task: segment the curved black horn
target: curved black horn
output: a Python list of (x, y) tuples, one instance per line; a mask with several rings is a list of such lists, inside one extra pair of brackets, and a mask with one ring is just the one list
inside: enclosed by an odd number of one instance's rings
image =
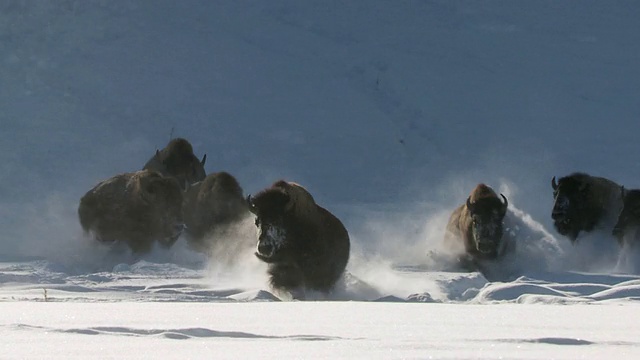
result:
[(202, 166), (204, 166), (206, 162), (207, 156), (207, 154), (205, 153), (202, 158), (201, 163)]
[(250, 194), (249, 194), (246, 199), (247, 204), (250, 212), (256, 215), (257, 215), (257, 210), (254, 203), (253, 204), (253, 199)]
[(556, 182), (556, 180), (555, 175), (552, 179), (552, 180), (551, 184), (553, 189), (556, 190), (557, 190), (558, 186)]
[(508, 201), (506, 197), (501, 193), (500, 196), (503, 198), (504, 202), (503, 202), (505, 210), (508, 206)]

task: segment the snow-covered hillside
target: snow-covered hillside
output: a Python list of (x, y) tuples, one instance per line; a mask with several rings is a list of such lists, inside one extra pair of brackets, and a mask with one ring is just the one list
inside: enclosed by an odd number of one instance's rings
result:
[[(631, 358), (638, 354), (637, 330), (625, 323), (618, 328), (591, 328), (599, 317), (632, 319), (640, 292), (640, 276), (616, 264), (618, 248), (608, 237), (597, 233), (574, 247), (553, 229), (550, 217), (552, 204), (551, 177), (581, 171), (610, 178), (630, 188), (640, 188), (637, 135), (640, 131), (640, 5), (629, 1), (537, 2), (405, 1), (196, 1), (7, 0), (0, 3), (0, 222), (0, 301), (14, 301), (0, 318), (1, 336), (25, 345), (49, 332), (73, 345), (56, 357), (83, 357), (83, 335), (101, 334), (114, 357), (135, 357), (136, 353), (122, 353), (145, 340), (165, 344), (175, 338), (222, 342), (232, 358), (250, 354), (273, 339), (293, 344), (310, 336), (321, 345), (294, 347), (316, 354), (308, 357), (386, 357), (384, 352), (365, 351), (368, 344), (394, 332), (393, 317), (423, 321), (413, 314), (429, 313), (438, 333), (456, 333), (461, 347), (420, 335), (414, 343), (395, 336), (383, 345), (391, 350), (411, 349), (389, 357), (498, 358), (599, 357), (604, 351)], [(268, 289), (263, 265), (249, 252), (233, 262), (210, 261), (179, 243), (169, 251), (158, 250), (140, 260), (114, 253), (83, 238), (76, 214), (79, 198), (99, 181), (119, 173), (138, 169), (173, 136), (189, 138), (197, 155), (208, 154), (207, 172), (226, 170), (236, 176), (246, 193), (256, 193), (281, 177), (305, 185), (319, 203), (342, 219), (351, 234), (352, 250), (347, 278), (332, 299), (341, 302), (276, 305), (278, 299)], [(489, 281), (478, 273), (453, 273), (434, 262), (448, 216), (478, 182), (485, 182), (509, 197), (510, 211), (529, 235), (520, 248), (518, 265), (504, 282)], [(211, 327), (177, 317), (166, 323), (143, 318), (164, 300), (162, 311), (208, 311), (185, 302), (225, 303), (226, 321), (239, 320), (238, 327)], [(316, 316), (325, 330), (296, 329), (288, 319), (281, 332), (273, 325), (255, 328), (239, 302), (258, 312), (335, 311), (335, 317)], [(524, 332), (520, 339), (476, 327), (460, 334), (461, 324), (438, 319), (459, 310), (474, 321), (502, 316), (519, 320), (503, 324)], [(112, 317), (37, 321), (38, 317), (19, 319), (21, 312), (50, 317), (49, 305), (31, 302), (83, 302), (79, 315), (108, 310)], [(375, 331), (357, 323), (343, 333), (334, 331), (358, 306), (357, 318), (366, 321), (366, 311), (387, 313)], [(553, 304), (626, 304), (622, 309), (612, 306), (572, 306), (567, 319), (576, 327), (565, 329)], [(18, 358), (48, 354), (45, 347), (4, 348), (3, 354)], [(541, 325), (532, 304), (548, 304), (549, 322)], [(116, 334), (138, 337), (120, 351), (115, 350)], [(317, 353), (323, 345), (339, 343), (337, 352)], [(157, 355), (175, 347), (162, 345), (145, 355)], [(434, 331), (426, 324), (415, 322), (417, 332)], [(475, 351), (477, 342), (500, 350)], [(245, 354), (232, 343), (252, 344)], [(502, 304), (469, 308), (460, 304)], [(101, 311), (95, 302), (114, 303)], [(429, 353), (429, 343), (440, 350)]]

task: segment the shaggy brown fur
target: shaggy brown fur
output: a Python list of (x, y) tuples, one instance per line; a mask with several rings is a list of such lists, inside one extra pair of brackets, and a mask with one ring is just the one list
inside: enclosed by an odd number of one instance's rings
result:
[(316, 204), (310, 193), (300, 185), (284, 181), (278, 181), (252, 198), (248, 198), (250, 209), (256, 216), (256, 224), (259, 229), (256, 257), (269, 264), (268, 272), (270, 276), (272, 287), (277, 290), (288, 290), (294, 298), (304, 298), (305, 289), (317, 290), (326, 293), (330, 292), (343, 273), (349, 258), (350, 242), (348, 233), (342, 222), (328, 211)]
[(186, 192), (183, 207), (184, 220), (187, 227), (187, 240), (194, 249), (204, 252), (210, 252), (214, 240), (210, 235), (214, 231), (241, 220), (250, 214), (247, 203), (243, 195), (243, 190), (235, 178), (227, 172), (217, 172), (209, 175), (201, 182), (193, 186)]
[(184, 227), (182, 219), (182, 191), (174, 179), (164, 177), (156, 172), (145, 170), (136, 172), (120, 174), (99, 183), (81, 198), (78, 211), (80, 222), (85, 232), (92, 233), (97, 240), (105, 242), (121, 241), (127, 244), (134, 253), (144, 253), (152, 250), (153, 242), (157, 241), (165, 247), (170, 247), (177, 239)]
[(580, 232), (590, 232), (596, 229), (601, 229), (607, 232), (611, 232), (623, 207), (623, 198), (625, 191), (619, 184), (605, 178), (592, 176), (582, 173), (574, 173), (570, 175), (560, 178), (556, 184), (555, 176), (552, 181), (554, 200), (552, 215), (554, 226), (559, 233), (569, 238), (573, 244), (577, 241)]
[(508, 241), (503, 232), (503, 222), (508, 204), (507, 200), (501, 193), (504, 203), (490, 187), (484, 184), (478, 184), (469, 195), (466, 202), (454, 210), (449, 219), (446, 230), (444, 240), (446, 248), (457, 255), (463, 266), (475, 269), (474, 263), (478, 260), (485, 259), (495, 259), (503, 255)]
[(206, 153), (200, 161), (194, 154), (192, 146), (187, 140), (181, 138), (177, 138), (170, 141), (166, 147), (161, 150), (156, 150), (155, 154), (145, 165), (143, 169), (155, 170), (165, 176), (169, 176), (175, 178), (184, 191), (190, 186), (205, 179), (206, 174), (204, 168), (206, 160)]

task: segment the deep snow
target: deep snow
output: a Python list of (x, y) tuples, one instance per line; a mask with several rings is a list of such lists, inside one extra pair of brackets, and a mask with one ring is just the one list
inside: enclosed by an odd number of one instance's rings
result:
[[(0, 327), (4, 357), (140, 357), (139, 346), (145, 346), (144, 356), (203, 357), (210, 347), (221, 357), (261, 357), (498, 358), (601, 358), (602, 354), (631, 359), (639, 354), (634, 316), (640, 292), (635, 253), (618, 265), (618, 247), (607, 234), (592, 234), (573, 247), (551, 227), (551, 178), (579, 170), (612, 179), (630, 188), (640, 187), (640, 163), (636, 160), (640, 87), (640, 5), (628, 1), (537, 2), (404, 1), (125, 1), (9, 1), (0, 3), (0, 225), (5, 231), (0, 240), (0, 300), (3, 304)], [(267, 286), (263, 267), (248, 250), (232, 259), (208, 259), (187, 249), (182, 241), (169, 251), (155, 251), (142, 259), (114, 253), (82, 237), (76, 214), (78, 199), (97, 182), (115, 174), (138, 169), (171, 135), (190, 139), (197, 154), (208, 153), (207, 172), (226, 170), (236, 176), (246, 193), (256, 193), (280, 177), (302, 183), (320, 203), (342, 219), (352, 236), (352, 252), (347, 276), (329, 302), (280, 303)], [(476, 273), (455, 273), (439, 262), (437, 254), (448, 215), (478, 182), (484, 182), (506, 195), (522, 236), (515, 268), (497, 282)], [(108, 351), (100, 352), (84, 340), (94, 334)], [(237, 232), (239, 240), (252, 235), (251, 222)], [(192, 321), (193, 312), (202, 313), (202, 321)], [(156, 317), (171, 313), (169, 321)]]

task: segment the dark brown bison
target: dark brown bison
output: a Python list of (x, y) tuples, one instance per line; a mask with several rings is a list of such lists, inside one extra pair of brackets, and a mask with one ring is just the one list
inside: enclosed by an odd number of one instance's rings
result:
[(623, 198), (625, 191), (622, 186), (606, 178), (590, 176), (584, 173), (574, 173), (557, 180), (553, 176), (551, 184), (553, 189), (554, 201), (552, 216), (556, 230), (562, 235), (568, 237), (572, 244), (576, 242), (581, 232), (590, 232), (597, 229), (602, 229), (608, 233), (612, 232), (614, 226), (623, 207)]
[(477, 262), (480, 260), (494, 260), (504, 255), (510, 241), (504, 232), (503, 223), (509, 203), (504, 195), (500, 194), (501, 200), (490, 187), (484, 184), (478, 184), (470, 194), (465, 203), (456, 208), (451, 215), (448, 222), (444, 239), (446, 248), (455, 253), (462, 266), (470, 270), (478, 269)]
[(210, 252), (214, 239), (213, 232), (227, 227), (231, 224), (238, 222), (250, 215), (248, 205), (244, 197), (242, 189), (235, 177), (226, 172), (211, 173), (202, 181), (192, 186), (185, 194), (183, 206), (184, 219), (186, 227), (186, 238), (192, 248), (202, 252)]
[(166, 147), (161, 150), (156, 150), (156, 152), (143, 167), (144, 170), (154, 170), (165, 176), (173, 177), (177, 180), (183, 190), (185, 190), (190, 186), (205, 179), (206, 174), (204, 168), (206, 160), (206, 153), (200, 161), (194, 154), (192, 146), (187, 140), (181, 138), (177, 138), (170, 141)]
[(81, 198), (78, 211), (80, 222), (85, 232), (92, 233), (97, 240), (104, 242), (111, 242), (120, 241), (126, 243), (134, 253), (144, 253), (151, 250), (155, 241), (168, 248), (173, 245), (184, 228), (182, 217), (182, 205), (183, 197), (181, 189), (175, 179), (164, 177), (155, 171), (143, 170), (137, 172), (120, 174), (99, 183)]
[(635, 235), (636, 230), (640, 228), (640, 189), (635, 189), (626, 191), (621, 187), (621, 196), (623, 199), (623, 207), (620, 213), (617, 221), (612, 230), (612, 234), (619, 239), (623, 239), (626, 234)]
[(305, 188), (297, 184), (280, 180), (254, 197), (247, 198), (251, 210), (256, 216), (256, 225), (258, 229), (257, 257), (268, 264), (268, 270), (272, 287), (277, 290), (288, 290), (294, 298), (304, 298), (306, 289), (329, 293), (342, 275), (349, 259), (350, 241), (348, 233), (341, 221), (325, 209), (316, 204), (315, 200)]

